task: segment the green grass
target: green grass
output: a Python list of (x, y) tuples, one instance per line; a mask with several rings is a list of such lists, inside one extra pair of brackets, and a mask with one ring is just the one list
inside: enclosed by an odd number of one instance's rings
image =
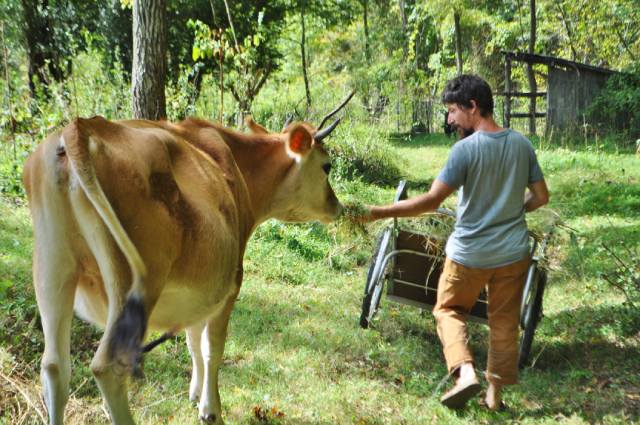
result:
[[(555, 241), (548, 289), (544, 303), (545, 315), (537, 330), (532, 355), (536, 364), (522, 372), (521, 383), (506, 393), (507, 413), (489, 413), (473, 402), (462, 412), (451, 412), (439, 404), (439, 385), (446, 372), (432, 316), (412, 307), (401, 306), (382, 299), (381, 310), (370, 331), (359, 329), (358, 320), (368, 260), (379, 223), (366, 234), (344, 234), (333, 227), (316, 224), (286, 225), (271, 220), (259, 228), (250, 242), (246, 256), (245, 281), (231, 319), (220, 382), (224, 418), (228, 424), (345, 424), (506, 423), (538, 424), (629, 423), (640, 419), (640, 341), (638, 313), (629, 309), (622, 294), (611, 289), (597, 275), (615, 267), (600, 247), (603, 242), (623, 256), (621, 241), (634, 248), (640, 243), (640, 171), (637, 156), (613, 149), (597, 152), (545, 148), (538, 154), (551, 191), (551, 205), (578, 234), (573, 237), (562, 231)], [(23, 202), (0, 197), (0, 280), (3, 284), (0, 312), (0, 371), (19, 378), (34, 395), (38, 389), (37, 371), (42, 342), (31, 284), (30, 264), (31, 236), (29, 216)], [(144, 380), (130, 384), (131, 405), (138, 422), (148, 424), (197, 424), (197, 410), (187, 399), (191, 365), (183, 335), (146, 355)], [(88, 367), (100, 333), (76, 319), (72, 347), (74, 373), (68, 414), (70, 423), (106, 423), (99, 394)], [(396, 139), (389, 144), (411, 183), (411, 194), (425, 189), (445, 162), (452, 140), (437, 136), (424, 136), (413, 140)], [(339, 197), (370, 203), (390, 202), (395, 190), (392, 184), (380, 186), (336, 175), (334, 185)], [(485, 366), (487, 328), (471, 323), (471, 342), (481, 370)], [(0, 413), (0, 425), (12, 420)]]

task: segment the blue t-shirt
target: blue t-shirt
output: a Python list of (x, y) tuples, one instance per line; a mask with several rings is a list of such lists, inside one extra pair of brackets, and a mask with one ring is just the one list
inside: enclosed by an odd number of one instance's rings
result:
[(542, 180), (543, 176), (531, 142), (521, 134), (509, 128), (495, 133), (478, 131), (453, 146), (446, 164), (436, 179), (456, 189), (460, 188), (455, 228), (446, 245), (446, 255), (452, 260), (468, 267), (481, 268), (492, 268), (507, 265), (525, 258), (529, 253), (529, 241), (525, 217), (524, 200), (525, 190), (529, 184)]

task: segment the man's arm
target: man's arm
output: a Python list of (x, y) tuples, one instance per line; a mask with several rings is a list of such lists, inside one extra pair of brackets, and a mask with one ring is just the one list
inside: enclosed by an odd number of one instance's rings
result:
[(439, 206), (455, 189), (449, 186), (436, 178), (432, 184), (429, 192), (389, 205), (383, 206), (374, 206), (370, 208), (370, 215), (369, 220), (374, 220), (392, 217), (413, 217), (437, 209)]
[(548, 189), (543, 178), (542, 180), (532, 183), (528, 185), (529, 191), (525, 195), (525, 199), (524, 206), (526, 212), (531, 212), (548, 203), (549, 201), (549, 194)]

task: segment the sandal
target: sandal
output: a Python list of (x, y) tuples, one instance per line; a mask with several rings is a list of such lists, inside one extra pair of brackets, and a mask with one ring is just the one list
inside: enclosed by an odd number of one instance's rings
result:
[(478, 403), (480, 406), (485, 408), (491, 411), (499, 412), (503, 412), (507, 410), (508, 409), (505, 403), (501, 400), (497, 408), (491, 409), (488, 405), (485, 397), (482, 397), (479, 401)]
[(440, 402), (445, 406), (451, 409), (461, 409), (466, 405), (467, 401), (476, 395), (481, 390), (481, 386), (477, 378), (475, 378), (462, 381), (458, 381), (455, 386), (441, 397)]

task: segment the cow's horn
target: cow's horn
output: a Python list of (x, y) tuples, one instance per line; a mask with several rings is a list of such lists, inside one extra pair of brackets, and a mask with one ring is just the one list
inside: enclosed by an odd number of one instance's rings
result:
[(282, 130), (284, 131), (293, 120), (293, 114), (289, 114), (287, 117)]
[(319, 124), (318, 130), (320, 130), (323, 126), (329, 119), (343, 108), (355, 94), (355, 90), (354, 89), (349, 95), (341, 104), (323, 118), (320, 125)]
[(330, 125), (326, 128), (317, 132), (314, 136), (314, 140), (317, 142), (320, 142), (325, 138), (336, 128), (340, 121), (340, 118), (338, 118)]

